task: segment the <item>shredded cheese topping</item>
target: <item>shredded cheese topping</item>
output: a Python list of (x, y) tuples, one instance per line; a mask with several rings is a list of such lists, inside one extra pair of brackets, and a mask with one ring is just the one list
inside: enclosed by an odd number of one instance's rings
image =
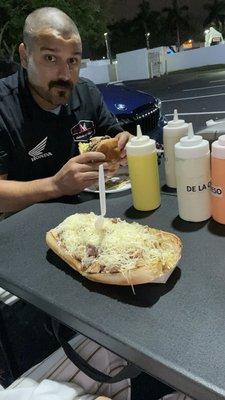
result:
[(66, 219), (55, 229), (58, 239), (58, 244), (64, 247), (71, 256), (81, 261), (84, 270), (90, 273), (102, 272), (107, 273), (125, 272), (140, 267), (145, 267), (159, 270), (158, 274), (165, 272), (174, 266), (174, 262), (177, 258), (177, 250), (171, 240), (161, 232), (139, 224), (135, 222), (131, 223), (118, 219), (104, 218), (103, 230), (96, 230), (95, 226), (96, 216), (93, 212), (88, 214), (74, 214)]

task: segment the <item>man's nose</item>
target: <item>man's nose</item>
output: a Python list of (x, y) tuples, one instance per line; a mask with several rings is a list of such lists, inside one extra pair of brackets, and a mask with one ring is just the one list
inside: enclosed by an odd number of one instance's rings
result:
[(70, 79), (71, 77), (71, 72), (68, 64), (66, 63), (61, 65), (60, 66), (58, 72), (58, 79), (64, 80), (66, 81)]

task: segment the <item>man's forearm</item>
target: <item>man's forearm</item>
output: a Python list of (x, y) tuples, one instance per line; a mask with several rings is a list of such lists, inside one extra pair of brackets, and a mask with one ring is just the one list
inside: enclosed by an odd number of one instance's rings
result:
[(6, 180), (0, 180), (0, 212), (18, 211), (26, 207), (35, 203), (56, 198), (59, 197), (59, 192), (58, 194), (54, 184), (52, 178), (46, 178), (42, 179), (26, 182), (22, 182)]

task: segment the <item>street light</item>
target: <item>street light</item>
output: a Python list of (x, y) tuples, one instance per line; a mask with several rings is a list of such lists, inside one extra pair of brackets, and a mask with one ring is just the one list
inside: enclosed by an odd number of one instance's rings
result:
[(149, 44), (150, 33), (149, 32), (145, 33), (145, 34), (147, 49), (150, 49), (150, 42)]
[(112, 63), (112, 58), (110, 45), (109, 40), (108, 32), (105, 32), (104, 34), (105, 42), (107, 53), (107, 57), (109, 60), (111, 65)]

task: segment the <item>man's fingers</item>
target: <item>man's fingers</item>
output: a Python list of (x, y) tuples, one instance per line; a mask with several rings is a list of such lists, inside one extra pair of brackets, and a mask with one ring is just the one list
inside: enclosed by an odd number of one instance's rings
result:
[(103, 164), (104, 170), (105, 171), (112, 171), (118, 169), (119, 165), (119, 162), (110, 162), (112, 163), (108, 162), (110, 163), (105, 163)]
[(124, 158), (120, 160), (120, 166), (127, 166), (127, 158)]
[(94, 172), (95, 171), (91, 172), (84, 172), (82, 175), (83, 181), (85, 181), (85, 182), (89, 180), (98, 180), (98, 172)]
[(119, 167), (119, 163), (114, 164), (112, 163), (105, 163), (101, 162), (99, 163), (93, 162), (95, 163), (81, 164), (79, 162), (79, 172), (89, 172), (98, 171), (100, 165), (104, 165), (103, 166), (105, 172), (117, 169)]
[(94, 163), (100, 163), (104, 162), (105, 158), (105, 156), (103, 153), (97, 152), (86, 152), (88, 153), (84, 153), (74, 158), (76, 162), (81, 164)]
[(123, 150), (125, 147), (127, 143), (132, 136), (129, 132), (125, 131), (123, 132), (122, 132), (116, 135), (116, 137), (118, 140), (118, 148), (121, 150)]
[(79, 164), (79, 172), (85, 173), (83, 172), (89, 172), (98, 171), (99, 165), (103, 164), (104, 165), (103, 163), (91, 163), (87, 164)]
[(121, 159), (125, 158), (126, 156), (126, 150), (125, 149), (121, 151)]

